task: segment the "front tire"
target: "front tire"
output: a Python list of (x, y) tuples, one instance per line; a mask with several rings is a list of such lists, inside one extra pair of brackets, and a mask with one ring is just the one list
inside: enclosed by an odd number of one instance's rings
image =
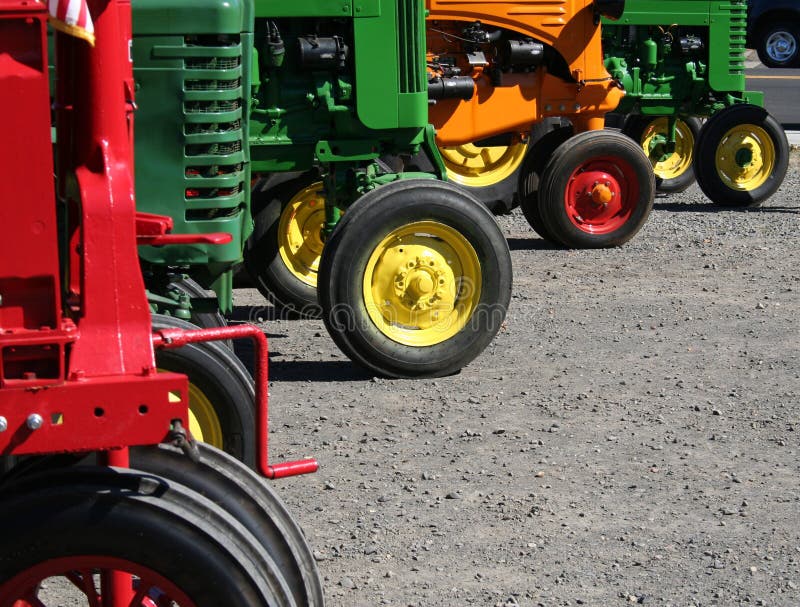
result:
[(430, 377), (452, 374), (468, 364), (488, 345), (502, 324), (511, 296), (511, 263), (507, 243), (495, 220), (484, 206), (452, 185), (431, 180), (405, 180), (385, 185), (365, 195), (350, 207), (327, 242), (320, 267), (319, 298), (324, 311), (323, 319), (335, 343), (353, 360), (377, 374), (394, 377)]
[(657, 191), (663, 193), (681, 193), (695, 182), (695, 177), (693, 165), (695, 144), (703, 125), (697, 117), (676, 118), (676, 133), (675, 150), (669, 154), (665, 153), (664, 146), (666, 142), (669, 118), (638, 115), (633, 115), (626, 122), (622, 132), (641, 145), (644, 152), (653, 166)]
[(258, 194), (258, 200), (253, 203), (256, 208), (254, 232), (248, 240), (244, 253), (244, 265), (251, 279), (262, 295), (275, 305), (290, 314), (306, 318), (319, 318), (321, 311), (316, 296), (318, 267), (323, 245), (321, 233), (325, 220), (324, 186), (314, 172), (307, 172)]
[(579, 133), (558, 147), (545, 167), (541, 178), (539, 197), (542, 220), (548, 232), (562, 244), (570, 248), (603, 248), (621, 245), (631, 239), (645, 223), (652, 209), (655, 190), (654, 177), (650, 163), (639, 145), (621, 133), (605, 130)]
[(788, 166), (789, 146), (785, 133), (779, 123), (763, 108), (750, 104), (740, 104), (726, 108), (715, 114), (703, 126), (697, 144), (695, 167), (699, 187), (713, 203), (723, 206), (746, 207), (757, 207), (775, 193), (783, 181)]
[[(189, 402), (190, 432), (193, 437), (225, 451), (250, 467), (255, 467), (255, 434), (254, 385), (252, 377), (230, 348), (214, 342), (189, 343), (178, 349), (156, 349), (156, 365), (159, 369), (187, 375), (189, 380)], [(176, 318), (153, 314), (152, 322), (154, 331), (165, 328), (198, 329), (194, 325)]]

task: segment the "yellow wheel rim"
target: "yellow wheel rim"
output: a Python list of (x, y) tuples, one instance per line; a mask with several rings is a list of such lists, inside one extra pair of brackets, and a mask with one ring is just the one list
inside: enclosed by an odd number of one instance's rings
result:
[(693, 160), (693, 151), (695, 142), (693, 134), (688, 124), (681, 120), (676, 120), (676, 135), (675, 150), (667, 159), (662, 159), (660, 154), (656, 151), (658, 139), (665, 139), (668, 132), (668, 120), (665, 116), (652, 120), (646, 127), (641, 138), (642, 147), (653, 165), (654, 174), (661, 179), (667, 180), (679, 177), (691, 168)]
[(401, 344), (418, 347), (434, 345), (443, 342), (457, 334), (469, 321), (479, 302), (481, 293), (481, 266), (475, 250), (465, 237), (453, 228), (435, 221), (419, 221), (393, 230), (377, 245), (368, 261), (363, 280), (364, 303), (371, 320), (384, 335)]
[(729, 188), (739, 191), (752, 191), (761, 186), (773, 172), (776, 158), (776, 151), (773, 141), (765, 130), (753, 124), (743, 124), (735, 126), (726, 132), (717, 147), (715, 160), (717, 172), (720, 178)]
[(509, 146), (480, 147), (470, 143), (453, 147), (440, 147), (449, 179), (458, 184), (470, 187), (483, 187), (493, 185), (501, 182), (512, 175), (523, 161), (528, 145), (528, 140), (517, 137)]
[(279, 253), (285, 265), (297, 279), (310, 286), (316, 288), (319, 263), (323, 247), (321, 232), (325, 221), (323, 182), (317, 182), (298, 192), (283, 209), (279, 220), (278, 239)]
[(189, 382), (189, 429), (192, 437), (197, 440), (221, 449), (224, 447), (223, 433), (219, 418), (212, 403), (201, 389), (194, 384)]

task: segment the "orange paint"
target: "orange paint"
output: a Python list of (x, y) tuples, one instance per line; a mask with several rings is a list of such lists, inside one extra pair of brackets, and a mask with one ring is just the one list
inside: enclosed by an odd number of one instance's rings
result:
[[(429, 11), (427, 36), (429, 60), (441, 56), (454, 57), (462, 75), (470, 75), (475, 82), (475, 94), (471, 100), (450, 99), (440, 100), (429, 108), (429, 118), (437, 130), (437, 144), (442, 145), (457, 145), (508, 132), (528, 132), (532, 125), (548, 116), (562, 116), (573, 121), (576, 132), (603, 129), (604, 114), (615, 109), (624, 94), (611, 79), (604, 67), (599, 25), (596, 25), (591, 0), (560, 0), (516, 2), (492, 0), (426, 0), (426, 7)], [(464, 27), (478, 20), (490, 31), (501, 28), (513, 39), (533, 38), (552, 47), (564, 60), (562, 73), (551, 75), (543, 65), (526, 72), (502, 73), (492, 65), (493, 59), (487, 52), (488, 66), (471, 66), (460, 47), (459, 37)]]

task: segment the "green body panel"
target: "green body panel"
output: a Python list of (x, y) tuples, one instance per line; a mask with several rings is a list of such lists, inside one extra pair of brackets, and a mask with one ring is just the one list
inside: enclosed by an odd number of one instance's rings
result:
[(617, 110), (622, 113), (639, 113), (656, 116), (708, 116), (728, 105), (745, 102), (763, 105), (763, 94), (745, 91), (744, 61), (747, 0), (708, 1), (704, 0), (672, 0), (668, 2), (651, 0), (627, 0), (624, 13), (618, 21), (604, 21), (602, 32), (606, 69), (625, 87), (626, 93)]
[[(135, 134), (136, 188), (138, 211), (172, 216), (174, 224), (173, 232), (178, 234), (229, 233), (234, 238), (226, 245), (203, 244), (139, 248), (144, 269), (188, 268), (194, 278), (204, 286), (211, 287), (214, 283), (227, 284), (232, 266), (240, 261), (244, 242), (251, 232), (249, 151), (246, 138), (250, 64), (252, 53), (252, 5), (244, 0), (189, 2), (175, 0), (169, 5), (160, 0), (133, 0), (133, 55), (137, 106)], [(229, 294), (219, 292), (224, 309), (229, 308)]]
[[(250, 118), (250, 146), (253, 171), (270, 172), (307, 169), (316, 163), (359, 163), (373, 160), (384, 154), (415, 153), (424, 140), (428, 106), (424, 37), (424, 8), (421, 0), (372, 0), (353, 3), (255, 0), (255, 49), (258, 67), (253, 79), (254, 84)], [(347, 47), (347, 55), (340, 65), (310, 66), (300, 58), (299, 43), (311, 34), (330, 39), (337, 36)], [(278, 49), (268, 42), (276, 31), (281, 42)]]

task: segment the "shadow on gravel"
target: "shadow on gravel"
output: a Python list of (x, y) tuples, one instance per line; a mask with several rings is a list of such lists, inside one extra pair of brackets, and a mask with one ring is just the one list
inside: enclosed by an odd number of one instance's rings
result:
[(652, 210), (675, 212), (714, 213), (725, 212), (756, 213), (779, 213), (800, 214), (800, 207), (773, 206), (755, 207), (751, 208), (745, 207), (726, 206), (716, 205), (712, 203), (702, 204), (693, 204), (669, 202), (655, 202)]
[(371, 375), (349, 360), (335, 361), (270, 361), (269, 369), (270, 381), (296, 382), (300, 381), (323, 382), (365, 381), (371, 379)]
[(564, 250), (565, 248), (538, 237), (533, 237), (531, 238), (507, 238), (507, 242), (510, 250), (536, 250), (555, 251)]

